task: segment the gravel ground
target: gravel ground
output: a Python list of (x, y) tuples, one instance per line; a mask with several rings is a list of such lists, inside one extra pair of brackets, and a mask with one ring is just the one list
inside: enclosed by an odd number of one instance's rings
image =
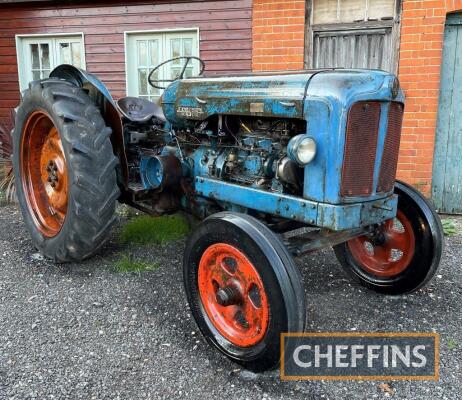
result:
[(348, 381), (281, 382), (277, 371), (258, 375), (241, 370), (207, 345), (200, 335), (188, 309), (183, 291), (181, 268), (183, 241), (163, 246), (149, 246), (136, 250), (144, 260), (160, 262), (158, 270), (137, 274), (122, 274), (114, 271), (112, 263), (122, 249), (117, 243), (115, 232), (99, 256), (80, 264), (56, 266), (41, 258), (33, 249), (19, 212), (13, 205), (0, 208), (0, 383), (0, 399), (81, 399), (143, 399), (147, 398), (254, 399), (384, 399), (462, 399), (461, 379), (462, 343), (462, 271), (459, 263), (462, 258), (462, 234), (447, 239), (443, 261), (437, 277), (424, 289), (410, 296), (388, 297), (380, 296), (351, 283), (338, 265), (332, 251), (324, 251), (299, 260), (305, 284), (309, 316), (308, 331), (433, 331), (441, 333), (441, 365), (439, 382), (404, 381), (386, 382), (395, 394), (388, 393), (379, 386), (385, 382), (369, 381), (364, 382)]

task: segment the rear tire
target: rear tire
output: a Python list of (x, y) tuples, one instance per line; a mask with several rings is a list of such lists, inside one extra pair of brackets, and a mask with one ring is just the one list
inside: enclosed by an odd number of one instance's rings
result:
[[(250, 370), (261, 371), (277, 367), (280, 359), (280, 334), (284, 332), (303, 332), (305, 324), (305, 296), (300, 275), (291, 257), (280, 240), (271, 230), (256, 219), (247, 215), (228, 212), (222, 212), (210, 216), (199, 225), (188, 240), (184, 254), (183, 274), (185, 290), (192, 313), (199, 328), (209, 343), (218, 349), (228, 358)], [(222, 304), (223, 298), (229, 300), (230, 304)]]
[(434, 208), (424, 196), (410, 185), (397, 181), (395, 185), (395, 192), (398, 196), (398, 208), (397, 219), (402, 226), (395, 227), (393, 220), (385, 222), (382, 227), (382, 239), (380, 243), (373, 242), (377, 239), (365, 235), (335, 246), (334, 250), (338, 260), (347, 273), (355, 280), (368, 288), (380, 293), (396, 295), (409, 293), (417, 290), (429, 282), (436, 272), (440, 262), (443, 246), (443, 231), (440, 219)]
[(33, 243), (39, 251), (56, 262), (79, 261), (91, 256), (100, 248), (107, 238), (108, 232), (115, 219), (115, 207), (119, 192), (116, 180), (116, 170), (117, 160), (114, 155), (110, 139), (111, 129), (107, 127), (98, 109), (86, 93), (80, 88), (66, 81), (54, 79), (32, 82), (24, 95), (16, 116), (16, 121), (13, 136), (13, 163), (17, 188), (18, 201), (23, 215), (25, 224), (31, 235)]

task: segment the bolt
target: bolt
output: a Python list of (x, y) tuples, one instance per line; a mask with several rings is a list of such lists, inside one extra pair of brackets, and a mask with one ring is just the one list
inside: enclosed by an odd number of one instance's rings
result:
[(236, 304), (240, 302), (241, 298), (240, 294), (238, 290), (232, 286), (227, 286), (219, 289), (216, 294), (216, 300), (218, 304), (224, 307)]

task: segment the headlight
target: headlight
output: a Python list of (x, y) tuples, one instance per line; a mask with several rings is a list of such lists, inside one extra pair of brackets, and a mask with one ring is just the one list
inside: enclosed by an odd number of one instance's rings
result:
[(316, 143), (314, 139), (305, 134), (301, 134), (294, 137), (289, 141), (287, 149), (288, 156), (294, 161), (301, 166), (303, 166), (311, 162), (314, 158), (316, 154)]

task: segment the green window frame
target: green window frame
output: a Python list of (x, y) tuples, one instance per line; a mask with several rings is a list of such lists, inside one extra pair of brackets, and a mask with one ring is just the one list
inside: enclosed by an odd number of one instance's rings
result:
[[(126, 81), (127, 89), (127, 95), (143, 98), (153, 101), (157, 100), (162, 94), (163, 90), (153, 88), (148, 84), (147, 79), (150, 71), (159, 64), (171, 58), (182, 56), (199, 56), (199, 33), (197, 28), (192, 29), (169, 31), (143, 31), (125, 32)], [(159, 79), (174, 79), (181, 70), (182, 64), (180, 59), (177, 63), (170, 63), (159, 70), (154, 78)], [(197, 63), (189, 65), (185, 72), (185, 77), (189, 77), (199, 72)]]

